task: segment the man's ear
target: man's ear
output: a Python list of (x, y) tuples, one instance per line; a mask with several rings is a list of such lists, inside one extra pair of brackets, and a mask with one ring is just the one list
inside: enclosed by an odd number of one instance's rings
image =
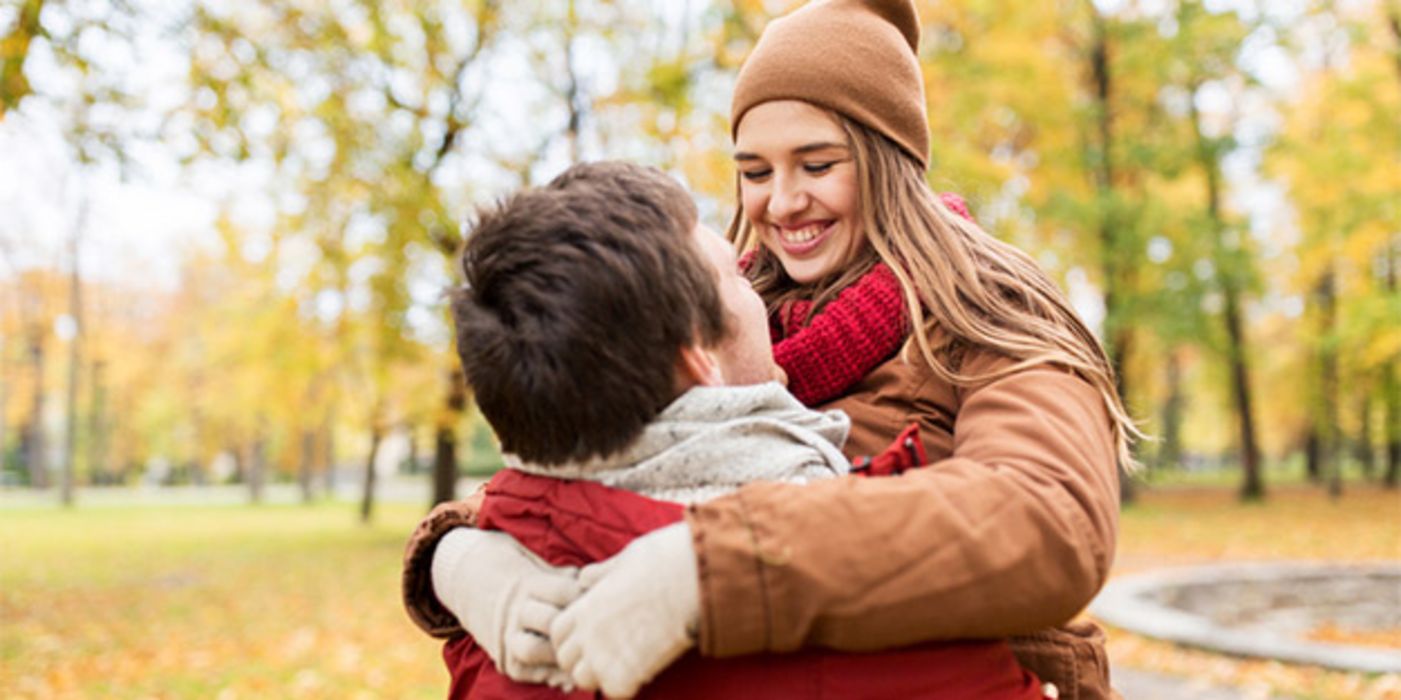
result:
[(723, 385), (724, 381), (720, 367), (714, 355), (708, 350), (697, 344), (691, 344), (681, 348), (678, 358), (678, 373), (681, 379), (690, 385), (715, 386)]

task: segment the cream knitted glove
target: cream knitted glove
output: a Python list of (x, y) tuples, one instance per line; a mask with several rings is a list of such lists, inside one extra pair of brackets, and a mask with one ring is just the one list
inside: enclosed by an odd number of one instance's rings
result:
[(568, 672), (577, 688), (601, 691), (609, 697), (629, 697), (694, 644), (699, 620), (699, 591), (697, 567), (689, 527), (683, 521), (652, 532), (637, 539), (611, 559), (583, 568), (578, 581), (587, 591), (555, 618), (549, 632), (560, 668)]
[(431, 572), (435, 595), (493, 660), (497, 668), (515, 681), (550, 684), (559, 687), (568, 685), (568, 676), (556, 665), (554, 649), (546, 635), (558, 612), (583, 591), (576, 580), (577, 570), (571, 567), (554, 568), (504, 533), (458, 527), (442, 537), (434, 553)]

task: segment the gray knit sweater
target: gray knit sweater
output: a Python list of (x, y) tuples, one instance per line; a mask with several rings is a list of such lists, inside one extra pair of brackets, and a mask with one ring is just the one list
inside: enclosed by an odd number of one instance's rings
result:
[(843, 475), (849, 471), (849, 463), (840, 450), (850, 427), (849, 417), (839, 411), (818, 412), (806, 408), (779, 384), (772, 382), (753, 386), (695, 387), (676, 399), (625, 449), (607, 457), (581, 462), (545, 465), (526, 463), (510, 453), (504, 456), (507, 466), (526, 472), (556, 478), (591, 480), (658, 499), (690, 504), (720, 496), (755, 480), (800, 483)]

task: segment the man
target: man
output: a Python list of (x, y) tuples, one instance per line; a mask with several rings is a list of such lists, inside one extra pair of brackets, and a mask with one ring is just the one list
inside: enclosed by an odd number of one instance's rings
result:
[[(461, 359), (478, 404), (501, 441), (509, 468), (492, 480), (474, 525), (509, 532), (545, 561), (502, 556), (498, 547), (481, 546), (488, 534), (426, 521), (416, 539), (445, 534), (436, 546), (409, 549), (431, 557), (431, 587), (411, 560), (404, 590), (412, 616), (431, 633), (451, 637), (444, 654), (453, 676), (452, 697), (558, 697), (551, 687), (515, 683), (503, 675), (597, 688), (588, 668), (567, 676), (554, 665), (609, 634), (644, 638), (663, 666), (692, 646), (696, 619), (682, 626), (666, 624), (572, 628), (554, 613), (590, 584), (594, 568), (575, 580), (544, 565), (580, 566), (615, 555), (637, 536), (681, 521), (682, 505), (713, 498), (754, 480), (801, 482), (845, 474), (849, 466), (839, 450), (849, 424), (844, 414), (808, 411), (772, 379), (780, 374), (772, 361), (764, 305), (740, 274), (731, 246), (696, 222), (695, 207), (682, 189), (657, 171), (619, 163), (578, 165), (542, 189), (519, 194), (482, 218), (470, 234), (462, 262), (468, 284), (452, 300)], [(807, 697), (820, 691), (848, 697), (1040, 697), (1033, 678), (1017, 666), (1005, 642), (926, 645), (882, 654), (809, 653), (719, 661), (687, 655), (642, 690), (657, 697)], [(679, 586), (696, 578), (695, 560), (659, 561), (653, 586)], [(519, 584), (485, 591), (473, 575), (489, 571)], [(491, 658), (539, 666), (497, 669)], [(463, 636), (454, 616), (479, 636)]]

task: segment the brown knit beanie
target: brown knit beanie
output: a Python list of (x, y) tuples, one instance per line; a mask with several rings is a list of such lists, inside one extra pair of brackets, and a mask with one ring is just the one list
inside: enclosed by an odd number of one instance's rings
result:
[(836, 111), (885, 135), (916, 160), (922, 168), (927, 168), (929, 153), (928, 125), (922, 77), (917, 55), (921, 27), (912, 0), (817, 0), (768, 24), (740, 71), (732, 101), (732, 137), (746, 111), (759, 104), (777, 100), (799, 100)]

